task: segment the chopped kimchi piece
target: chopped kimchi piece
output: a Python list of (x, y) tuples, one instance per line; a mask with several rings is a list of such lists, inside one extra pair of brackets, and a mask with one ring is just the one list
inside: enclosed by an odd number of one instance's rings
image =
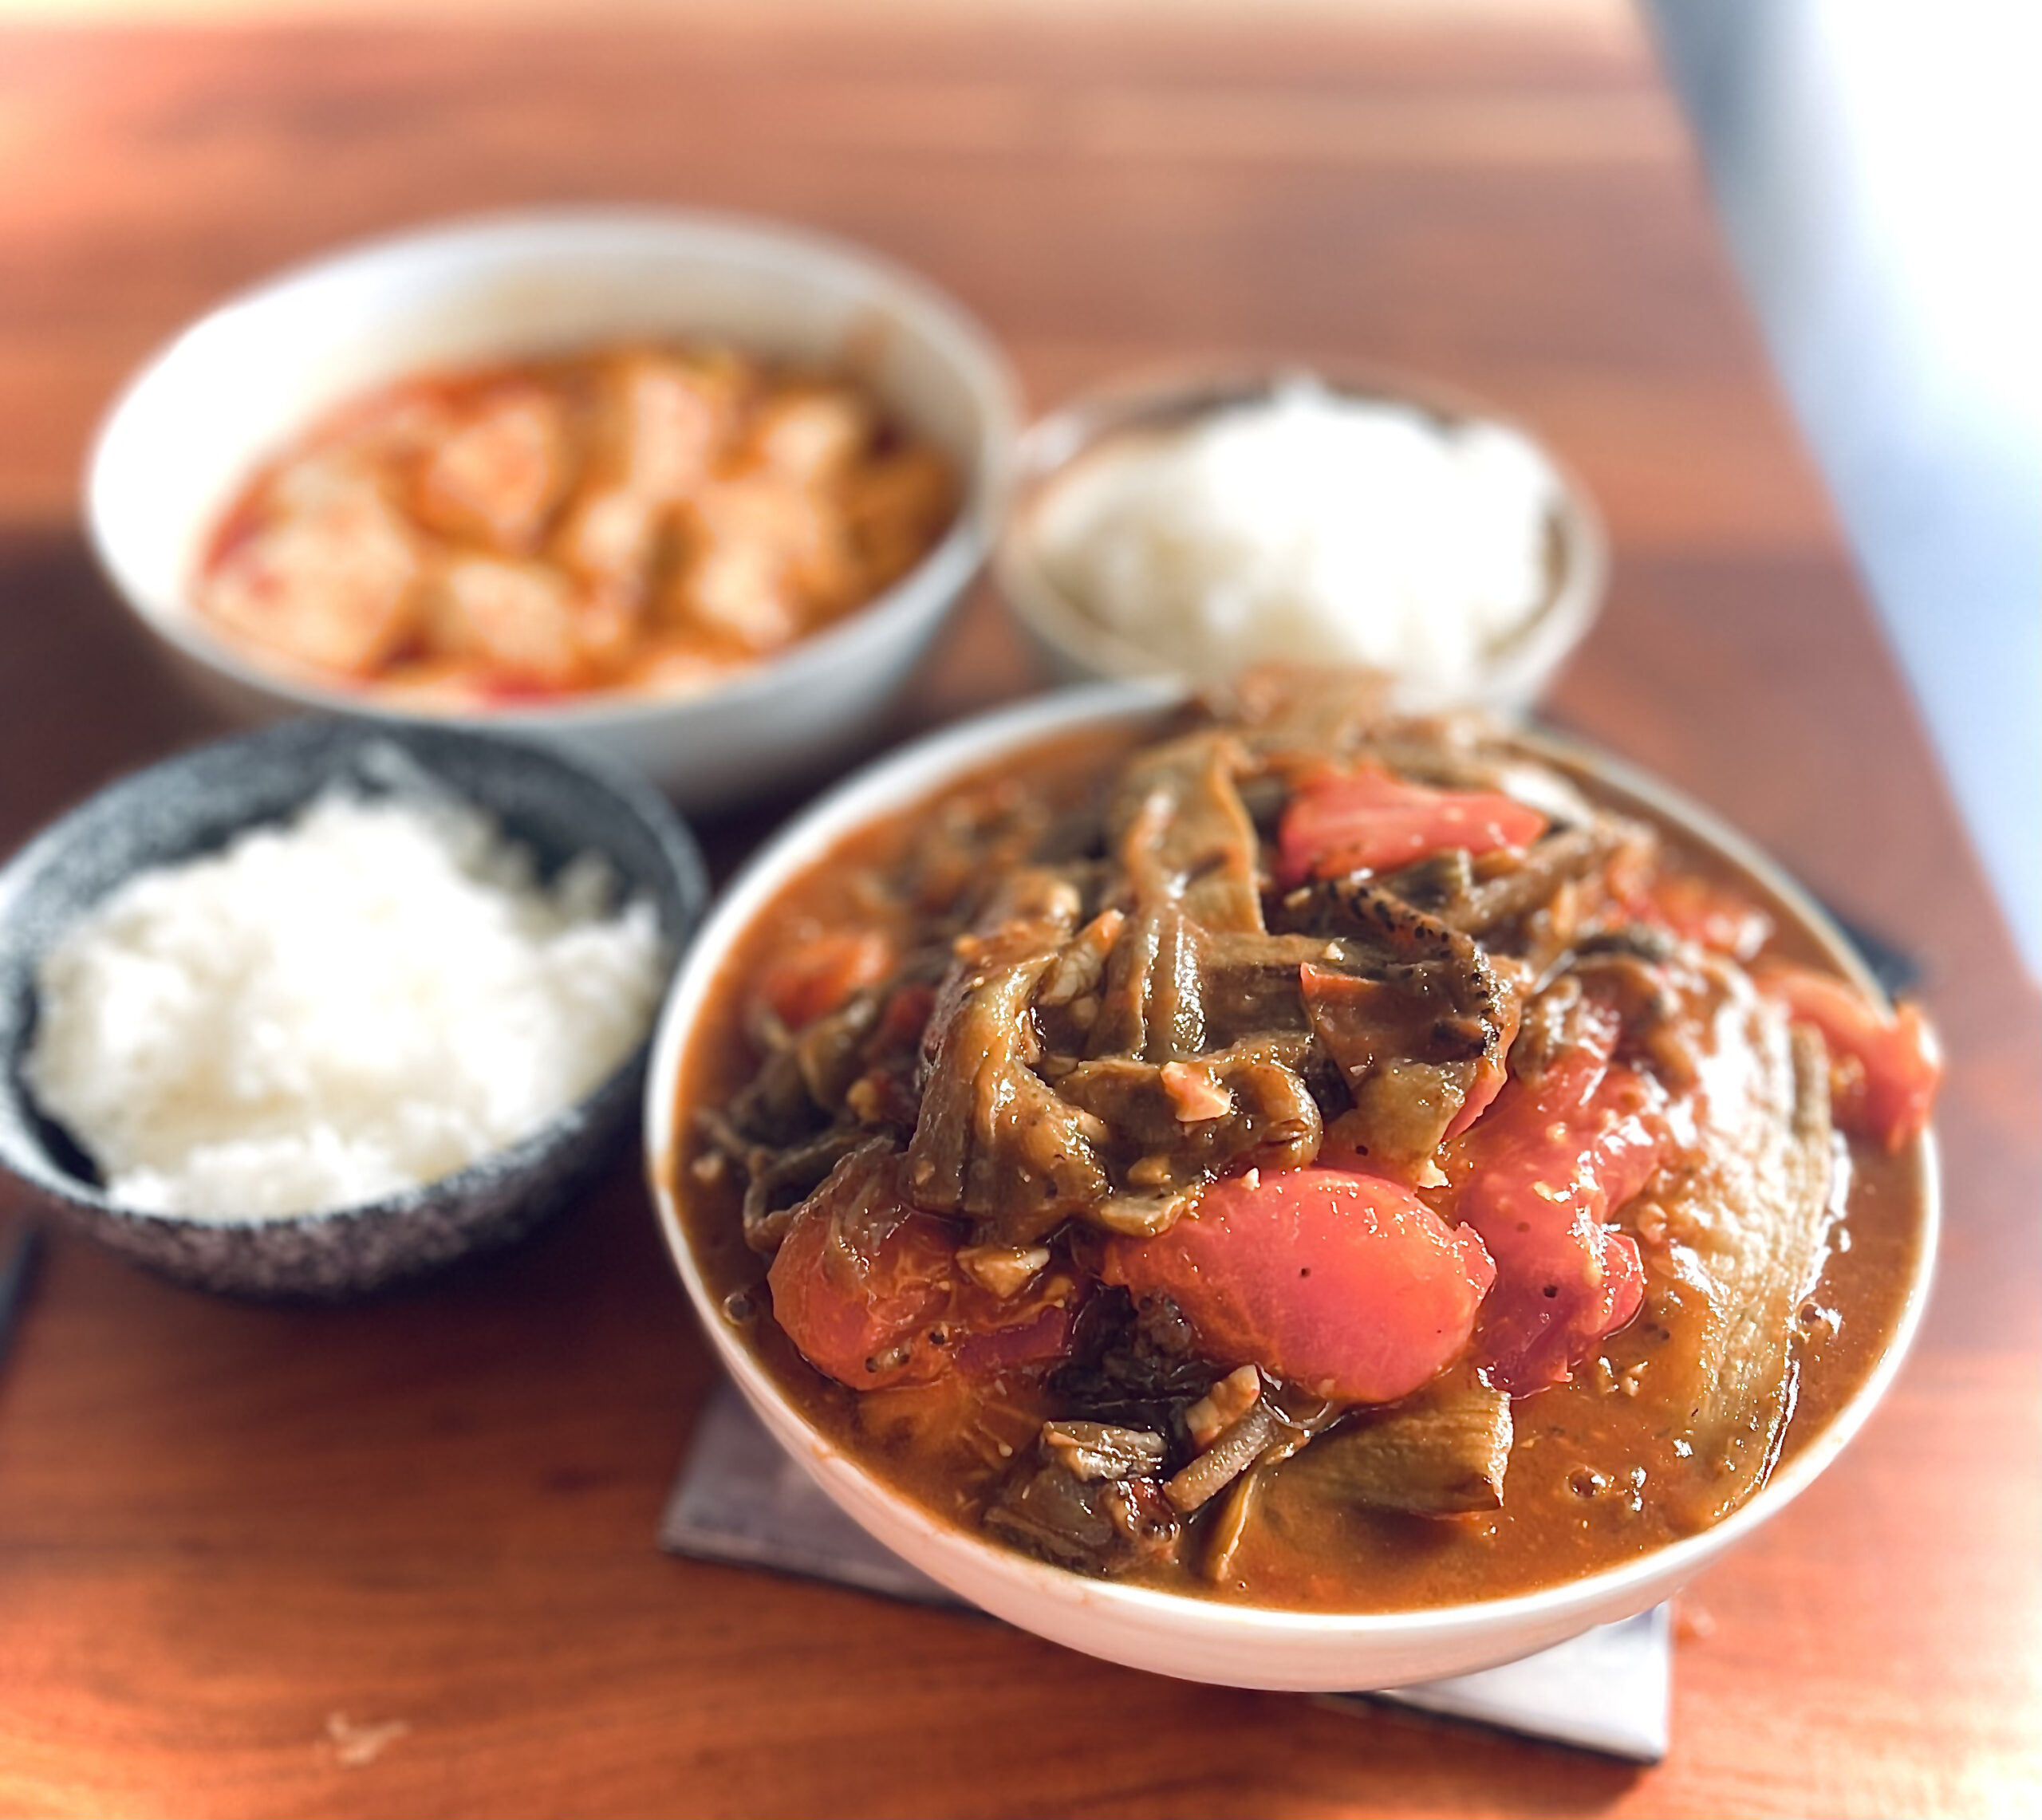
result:
[(416, 632), (421, 561), (415, 538), (373, 477), (341, 462), (308, 462), (278, 483), (277, 494), (290, 510), (273, 518), (254, 520), (223, 538), (208, 577), (206, 610), (221, 628), (295, 663), (353, 678), (369, 676), (402, 648)]
[(565, 412), (559, 400), (538, 384), (513, 381), (485, 393), (430, 451), (422, 465), (415, 500), (420, 516), (430, 528), (459, 537), (479, 538), (522, 554), (534, 549), (570, 483)]

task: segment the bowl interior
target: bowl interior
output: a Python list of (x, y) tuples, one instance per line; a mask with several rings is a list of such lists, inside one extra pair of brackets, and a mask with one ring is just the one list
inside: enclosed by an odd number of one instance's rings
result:
[[(726, 1369), (765, 1424), (832, 1499), (880, 1540), (953, 1591), (1011, 1622), (1062, 1643), (1152, 1672), (1239, 1685), (1319, 1692), (1391, 1686), (1470, 1672), (1522, 1656), (1653, 1605), (1785, 1506), (1819, 1475), (1867, 1419), (1898, 1369), (1926, 1304), (1936, 1247), (1938, 1175), (1933, 1138), (1923, 1139), (1918, 1157), (1926, 1228), (1898, 1331), (1868, 1380), (1823, 1430), (1806, 1440), (1749, 1501), (1714, 1527), (1622, 1566), (1517, 1597), (1433, 1609), (1375, 1613), (1317, 1613), (1220, 1604), (1083, 1578), (1015, 1554), (947, 1524), (876, 1478), (808, 1423), (717, 1308), (693, 1255), (680, 1212), (679, 1087), (684, 1056), (727, 956), (752, 920), (791, 880), (858, 827), (917, 802), (964, 772), (1067, 731), (1149, 719), (1181, 696), (1174, 686), (1156, 683), (1098, 686), (1042, 698), (935, 735), (873, 766), (818, 802), (764, 850), (719, 901), (671, 989), (654, 1040), (645, 1102), (648, 1168), (667, 1243), (702, 1324)], [(1548, 750), (1560, 764), (1587, 766), (1598, 780), (1751, 873), (1800, 920), (1841, 971), (1876, 993), (1863, 963), (1805, 892), (1740, 837), (1666, 786), (1600, 755), (1554, 742)]]
[(202, 660), (302, 699), (347, 701), (339, 691), (290, 684), (247, 663), (195, 622), (187, 599), (208, 536), (254, 467), (334, 405), (405, 376), (636, 337), (728, 339), (775, 357), (828, 364), (859, 376), (916, 428), (949, 451), (967, 485), (957, 526), (927, 562), (970, 573), (999, 508), (1014, 421), (1013, 389), (1003, 357), (963, 313), (921, 281), (873, 257), (818, 236), (717, 216), (655, 211), (585, 211), (491, 219), (378, 242), (290, 273), (222, 306), (179, 336), (134, 380), (104, 423), (87, 475), (87, 517), (103, 562), (124, 595), (160, 631)]
[(1526, 709), (1594, 621), (1606, 583), (1607, 549), (1599, 518), (1583, 486), (1547, 447), (1520, 424), (1431, 382), (1357, 369), (1314, 372), (1280, 368), (1155, 375), (1082, 396), (1035, 423), (1022, 439), (1017, 459), (1014, 502), (995, 545), (995, 569), (1001, 593), (1058, 674), (1066, 680), (1161, 676), (1180, 673), (1170, 654), (1134, 640), (1086, 610), (1053, 577), (1039, 549), (1040, 515), (1057, 490), (1090, 456), (1134, 439), (1169, 439), (1221, 412), (1266, 402), (1303, 380), (1323, 387), (1337, 397), (1409, 408), (1445, 427), (1486, 422), (1520, 436), (1551, 475), (1554, 501), (1547, 521), (1548, 595), (1532, 617), (1489, 655), (1473, 691), (1449, 699), (1413, 693), (1406, 704), (1417, 711), (1468, 705), (1515, 713)]
[[(591, 849), (612, 860), (625, 892), (652, 900), (670, 954), (679, 955), (700, 918), (708, 888), (692, 839), (656, 794), (638, 779), (517, 742), (447, 729), (305, 719), (195, 750), (112, 785), (38, 836), (0, 874), (0, 1160), (42, 1192), (69, 1204), (148, 1220), (109, 1202), (90, 1165), (62, 1131), (40, 1116), (22, 1072), (36, 1025), (36, 966), (49, 946), (94, 904), (136, 872), (214, 852), (246, 829), (286, 819), (331, 784), (343, 783), (374, 796), (416, 788), (420, 774), (493, 816), (509, 837), (530, 848), (547, 876)], [(475, 1168), (361, 1211), (454, 1192)], [(636, 1072), (643, 1050), (613, 1071), (613, 1081)], [(544, 1148), (545, 1132), (513, 1149)]]

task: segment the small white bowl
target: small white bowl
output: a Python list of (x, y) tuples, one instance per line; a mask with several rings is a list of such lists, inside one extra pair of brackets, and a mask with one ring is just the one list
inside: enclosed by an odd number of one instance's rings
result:
[[(669, 992), (654, 1039), (645, 1106), (648, 1167), (663, 1229), (688, 1292), (721, 1361), (765, 1425), (823, 1491), (881, 1542), (964, 1599), (1013, 1624), (1067, 1646), (1130, 1666), (1177, 1677), (1259, 1688), (1322, 1692), (1382, 1688), (1461, 1674), (1523, 1657), (1656, 1605), (1783, 1508), (1823, 1471), (1861, 1426), (1895, 1375), (1928, 1298), (1938, 1223), (1938, 1175), (1933, 1138), (1919, 1148), (1926, 1224), (1915, 1273), (1894, 1339), (1856, 1396), (1742, 1507), (1716, 1527), (1622, 1566), (1524, 1596), (1426, 1610), (1366, 1614), (1274, 1610), (1185, 1597), (1081, 1576), (1038, 1562), (946, 1523), (878, 1479), (808, 1423), (723, 1317), (697, 1265), (680, 1215), (679, 1082), (683, 1059), (734, 951), (755, 918), (790, 882), (857, 829), (915, 805), (964, 775), (1060, 734), (1153, 719), (1180, 695), (1165, 684), (1098, 687), (1039, 698), (933, 735), (869, 767), (821, 799), (767, 847), (714, 908)], [(1583, 749), (1544, 743), (1557, 761), (1582, 766), (1693, 841), (1754, 876), (1808, 929), (1836, 967), (1875, 995), (1879, 989), (1828, 920), (1779, 869), (1707, 813), (1649, 778)]]
[[(1407, 408), (1444, 427), (1492, 426), (1520, 438), (1547, 472), (1552, 498), (1547, 530), (1550, 591), (1528, 620), (1492, 648), (1466, 686), (1446, 688), (1409, 679), (1404, 705), (1417, 711), (1470, 706), (1510, 715), (1525, 711), (1591, 627), (1602, 605), (1608, 571), (1607, 545), (1599, 515), (1583, 486), (1525, 427), (1434, 383), (1361, 369), (1314, 370), (1293, 366), (1169, 372), (1133, 377), (1081, 396), (1031, 425), (1019, 443), (1012, 505), (994, 548), (994, 573), (999, 593), (1052, 674), (1062, 682), (1185, 675), (1182, 653), (1153, 648), (1105, 624), (1062, 587), (1042, 557), (1040, 522), (1046, 504), (1094, 457), (1119, 443), (1170, 438), (1221, 413), (1269, 402), (1307, 382), (1338, 399)], [(1263, 651), (1252, 655), (1297, 662), (1299, 652)], [(1227, 677), (1206, 675), (1192, 680), (1217, 683)]]
[[(86, 472), (86, 522), (101, 564), (132, 611), (170, 648), (214, 707), (239, 721), (310, 709), (402, 720), (442, 719), (582, 743), (645, 770), (688, 810), (708, 811), (814, 775), (873, 735), (885, 708), (977, 570), (1003, 509), (1017, 417), (1015, 384), (1000, 351), (961, 309), (919, 278), (871, 254), (818, 235), (731, 216), (593, 208), (481, 218), (369, 243), (289, 272), (222, 305), (183, 332), (133, 378), (102, 426)], [(726, 339), (752, 352), (854, 370), (905, 420), (949, 453), (964, 482), (958, 518), (939, 546), (892, 589), (836, 625), (700, 696), (604, 694), (551, 705), (442, 714), (278, 673), (213, 633), (194, 615), (190, 597), (208, 537), (258, 465), (333, 407), (406, 376), (639, 337)]]

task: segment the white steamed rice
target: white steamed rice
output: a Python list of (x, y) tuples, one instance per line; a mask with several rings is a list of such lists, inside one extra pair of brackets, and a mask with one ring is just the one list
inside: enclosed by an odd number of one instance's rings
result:
[(99, 1164), (112, 1199), (137, 1209), (234, 1219), (257, 1219), (369, 1201), (443, 1177), (526, 1136), (599, 1084), (629, 1053), (648, 1028), (663, 979), (662, 944), (652, 905), (640, 900), (615, 911), (613, 869), (585, 854), (548, 885), (535, 880), (531, 857), (473, 809), (436, 794), (376, 800), (329, 793), (289, 825), (250, 831), (218, 855), (132, 878), (53, 947), (38, 969), (39, 1020), (26, 1073), (36, 1098)]
[(1259, 660), (1360, 664), (1395, 674), (1412, 707), (1444, 705), (1476, 697), (1484, 665), (1549, 598), (1548, 537), (1559, 490), (1554, 472), (1534, 444), (1496, 423), (1443, 424), (1407, 407), (1344, 396), (1301, 379), (1263, 401), (1231, 407), (1173, 436), (1107, 442), (1078, 463), (1046, 494), (1037, 522), (1039, 557), (1047, 575), (1080, 609), (1128, 641), (1205, 680), (1221, 680)]

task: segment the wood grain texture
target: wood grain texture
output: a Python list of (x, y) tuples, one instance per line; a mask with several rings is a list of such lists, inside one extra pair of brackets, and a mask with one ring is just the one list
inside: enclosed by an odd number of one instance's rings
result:
[[(205, 733), (94, 574), (73, 522), (75, 477), (96, 413), (147, 349), (222, 291), (341, 239), (441, 213), (535, 201), (631, 198), (765, 211), (858, 238), (921, 268), (975, 308), (1011, 350), (1039, 405), (1107, 373), (1185, 355), (1264, 351), (1409, 367), (1486, 395), (1539, 425), (1603, 502), (1618, 553), (1610, 610), (1553, 698), (1556, 718), (1664, 774), (1744, 826), (1843, 908), (1920, 954), (1948, 1045), (1949, 1245), (1929, 1327), (1894, 1397), (1831, 1475), (1685, 1600), (1672, 1759), (1650, 1773), (1387, 1711), (1361, 1715), (1129, 1674), (984, 1622), (655, 1554), (653, 1523), (710, 1372), (627, 1156), (581, 1204), (519, 1250), (370, 1306), (322, 1312), (243, 1307), (162, 1286), (81, 1242), (61, 1238), (0, 1386), (0, 1808), (49, 1813), (1969, 1814), (2032, 1811), (2039, 1787), (2038, 1493), (2038, 1018), (1736, 297), (1673, 111), (1637, 40), (1601, 29), (1205, 16), (1058, 13), (719, 15), (672, 30), (343, 29), (0, 35), (0, 846), (115, 774)], [(1014, 635), (982, 594), (917, 683), (903, 729), (999, 701), (1034, 680)], [(725, 865), (754, 843), (784, 804), (709, 831)]]

